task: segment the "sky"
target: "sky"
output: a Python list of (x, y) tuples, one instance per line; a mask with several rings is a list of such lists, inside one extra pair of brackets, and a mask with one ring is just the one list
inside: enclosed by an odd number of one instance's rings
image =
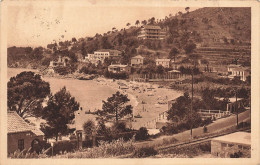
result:
[[(108, 31), (112, 31), (113, 26), (119, 30), (126, 27), (126, 23), (135, 24), (136, 20), (140, 20), (140, 21), (154, 17), (157, 19), (162, 19), (170, 14), (174, 15), (180, 11), (185, 12), (185, 7), (175, 7), (167, 5), (156, 4), (150, 4), (140, 5), (140, 3), (131, 3), (127, 0), (125, 4), (113, 3), (99, 3), (100, 1), (89, 0), (88, 3), (77, 5), (79, 4), (67, 4), (56, 1), (49, 3), (45, 3), (41, 4), (32, 2), (21, 5), (16, 5), (8, 6), (7, 42), (8, 46), (41, 46), (45, 47), (50, 43), (57, 41), (71, 40), (72, 37), (80, 38), (82, 37), (93, 36), (97, 33), (102, 34)], [(191, 7), (190, 11), (197, 9)]]

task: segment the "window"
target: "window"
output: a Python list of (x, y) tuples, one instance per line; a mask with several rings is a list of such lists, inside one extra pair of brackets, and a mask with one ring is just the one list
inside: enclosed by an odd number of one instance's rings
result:
[(233, 147), (235, 145), (231, 144), (228, 144), (228, 147)]
[(18, 142), (18, 148), (21, 152), (24, 148), (24, 139), (19, 139)]
[(250, 150), (250, 147), (248, 146), (243, 146), (243, 149), (246, 150)]
[(238, 145), (238, 148), (241, 149), (242, 149), (242, 145)]
[(221, 147), (223, 148), (228, 146), (227, 145), (226, 143), (221, 143)]

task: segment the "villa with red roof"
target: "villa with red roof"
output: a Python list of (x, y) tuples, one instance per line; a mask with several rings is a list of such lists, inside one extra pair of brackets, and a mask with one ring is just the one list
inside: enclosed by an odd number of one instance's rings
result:
[(22, 150), (36, 147), (37, 145), (39, 146), (41, 141), (43, 141), (44, 133), (25, 122), (15, 111), (8, 111), (7, 116), (7, 120), (8, 120), (7, 124), (7, 128), (8, 140), (7, 138), (8, 146), (7, 144), (8, 149), (8, 153), (12, 153), (18, 150), (22, 151)]

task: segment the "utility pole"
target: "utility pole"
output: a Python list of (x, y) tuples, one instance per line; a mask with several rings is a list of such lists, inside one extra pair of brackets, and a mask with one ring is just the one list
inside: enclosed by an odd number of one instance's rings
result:
[(191, 122), (190, 120), (191, 123), (190, 124), (190, 137), (192, 141), (192, 129), (193, 125), (192, 118), (193, 104), (193, 74), (194, 66), (192, 69), (192, 90), (191, 94), (192, 94), (191, 100), (191, 104), (190, 117)]
[(237, 98), (237, 90), (235, 90), (236, 102), (236, 106), (235, 104), (237, 116), (237, 129), (238, 127), (238, 111)]

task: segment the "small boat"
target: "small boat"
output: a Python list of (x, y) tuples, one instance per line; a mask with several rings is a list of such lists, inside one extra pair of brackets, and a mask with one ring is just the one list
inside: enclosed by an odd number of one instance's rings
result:
[(137, 118), (141, 118), (143, 117), (139, 114), (133, 117)]

